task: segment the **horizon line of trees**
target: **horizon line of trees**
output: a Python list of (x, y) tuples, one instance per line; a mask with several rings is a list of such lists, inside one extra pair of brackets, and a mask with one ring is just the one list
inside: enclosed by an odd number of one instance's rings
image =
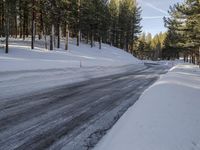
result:
[(143, 32), (139, 37), (137, 41), (134, 46), (135, 46), (135, 50), (134, 52), (137, 57), (141, 59), (144, 59), (159, 60), (163, 58), (163, 56), (164, 42), (166, 38), (166, 33), (161, 32), (152, 36), (152, 34), (151, 33), (147, 33)]
[[(25, 39), (31, 36), (31, 48), (34, 49), (36, 38), (45, 40), (44, 44), (45, 48), (54, 49), (55, 46), (60, 49), (60, 43), (61, 37), (65, 37), (65, 49), (68, 50), (68, 44), (69, 36), (77, 39), (76, 43), (79, 47), (81, 39), (82, 40), (94, 47), (94, 41), (99, 41), (99, 49), (101, 49), (101, 43), (104, 42), (127, 51), (133, 53), (134, 42), (138, 40), (138, 36), (141, 32), (141, 27), (140, 23), (141, 19), (141, 8), (137, 4), (136, 0), (63, 0), (0, 0), (0, 37), (6, 37), (6, 53), (8, 53), (9, 37)], [(48, 36), (49, 42), (47, 39)]]

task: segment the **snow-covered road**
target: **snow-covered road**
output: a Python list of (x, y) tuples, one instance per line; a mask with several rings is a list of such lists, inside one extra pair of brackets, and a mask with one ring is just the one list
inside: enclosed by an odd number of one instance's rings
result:
[[(67, 80), (67, 76), (70, 72), (63, 69), (53, 70), (9, 72), (1, 73), (0, 89), (2, 93), (0, 97), (0, 149), (42, 149), (46, 148), (53, 149), (60, 149), (64, 148), (69, 150), (73, 149), (82, 150), (90, 148), (96, 144), (97, 142), (115, 122), (139, 97), (143, 91), (158, 79), (159, 75), (164, 73), (168, 70), (158, 66), (152, 67), (148, 66), (138, 67), (135, 65), (121, 68), (121, 73), (117, 68), (113, 69), (109, 67), (106, 69), (99, 68), (95, 76), (102, 71), (110, 76), (94, 78), (94, 73), (90, 75), (90, 71), (93, 72), (95, 68), (85, 69), (85, 75), (89, 80), (73, 83), (73, 80), (81, 77), (85, 80), (84, 73), (80, 73), (75, 70), (76, 74), (69, 75), (72, 84), (69, 84), (69, 77)], [(112, 75), (115, 70), (119, 74)], [(56, 76), (59, 76), (59, 80), (55, 80)]]
[(71, 68), (45, 69), (37, 70), (39, 69), (33, 70), (9, 71), (0, 71), (0, 90), (1, 92), (0, 97), (1, 99), (14, 97), (19, 96), (23, 96), (24, 94), (36, 92), (41, 91), (48, 88), (52, 88), (56, 86), (60, 86), (73, 83), (91, 79), (94, 78), (111, 75), (113, 74), (117, 74), (133, 70), (137, 71), (143, 69), (147, 68), (143, 65), (126, 65), (128, 66), (112, 67), (93, 67)]

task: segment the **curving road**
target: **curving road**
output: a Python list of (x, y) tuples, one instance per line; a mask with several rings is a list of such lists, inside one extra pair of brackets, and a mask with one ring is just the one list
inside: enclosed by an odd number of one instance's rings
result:
[(128, 71), (123, 73), (99, 78), (91, 79), (87, 81), (72, 84), (49, 89), (19, 97), (16, 98), (0, 99), (1, 104), (0, 107), (0, 150), (11, 150), (15, 149), (24, 150), (34, 149), (32, 150), (52, 149), (56, 150), (60, 149), (73, 150), (83, 150), (92, 148), (106, 132), (130, 106), (135, 103), (143, 91), (151, 85), (158, 79), (160, 74), (166, 73), (168, 69), (161, 66), (153, 66), (147, 65), (145, 69)]

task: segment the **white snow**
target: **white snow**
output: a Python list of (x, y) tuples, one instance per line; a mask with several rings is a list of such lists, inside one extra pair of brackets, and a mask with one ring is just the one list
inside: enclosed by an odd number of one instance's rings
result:
[(200, 69), (196, 66), (183, 64), (176, 66), (172, 69), (158, 81), (146, 91), (140, 98), (122, 117), (113, 127), (103, 139), (96, 146), (95, 150), (200, 150)]
[(36, 46), (34, 50), (30, 50), (30, 39), (25, 40), (25, 41), (17, 39), (10, 39), (10, 49), (8, 54), (4, 54), (4, 50), (0, 49), (0, 99), (19, 96), (30, 93), (40, 91), (45, 89), (68, 84), (82, 81), (93, 78), (100, 77), (108, 75), (120, 73), (126, 71), (130, 69), (141, 69), (145, 68), (142, 62), (128, 53), (120, 49), (112, 47), (103, 43), (100, 51), (97, 45), (93, 48), (86, 44), (81, 43), (81, 44), (78, 48), (72, 38), (70, 41), (69, 48), (68, 52), (64, 50), (64, 41), (61, 42), (61, 48), (51, 51), (44, 49), (44, 41), (36, 41)]
[(118, 66), (142, 63), (130, 54), (120, 49), (104, 44), (103, 43), (101, 51), (100, 49), (99, 51), (98, 46), (90, 49), (90, 45), (82, 44), (78, 47), (76, 46), (74, 41), (71, 39), (69, 46), (69, 50), (67, 51), (64, 50), (64, 41), (61, 42), (61, 48), (51, 51), (44, 49), (44, 41), (42, 46), (41, 41), (37, 41), (35, 49), (33, 50), (30, 49), (30, 43), (28, 40), (24, 41), (22, 40), (10, 39), (11, 42), (9, 54), (4, 54), (4, 50), (0, 48), (0, 72), (5, 71), (33, 70), (43, 69), (62, 68), (82, 67), (101, 66)]

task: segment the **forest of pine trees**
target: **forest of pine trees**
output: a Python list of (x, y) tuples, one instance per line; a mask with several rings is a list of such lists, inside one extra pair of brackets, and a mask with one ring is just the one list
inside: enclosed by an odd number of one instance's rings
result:
[(190, 62), (195, 64), (199, 64), (200, 60), (200, 0), (186, 0), (185, 2), (180, 4), (176, 4), (170, 8), (169, 12), (170, 16), (169, 18), (164, 18), (165, 24), (165, 25), (168, 29), (167, 36), (165, 42), (165, 47), (163, 51), (163, 58), (167, 59), (178, 58), (179, 58), (180, 54), (183, 56), (185, 61), (190, 61)]
[(153, 36), (152, 37), (151, 33), (142, 33), (139, 37), (137, 41), (135, 42), (134, 49), (134, 54), (140, 58), (141, 59), (159, 60), (162, 59), (163, 55), (164, 44), (166, 37), (166, 33), (164, 33), (160, 32), (160, 33)]
[(61, 38), (64, 38), (66, 42), (65, 47), (66, 51), (68, 48), (68, 44), (69, 36), (77, 39), (76, 45), (79, 46), (81, 40), (93, 46), (95, 41), (99, 41), (99, 47), (101, 50), (101, 43), (109, 43), (109, 44), (123, 49), (132, 53), (134, 47), (134, 43), (137, 39), (141, 29), (140, 23), (141, 19), (141, 9), (134, 0), (60, 0), (0, 0), (0, 37), (5, 37), (6, 45), (6, 53), (8, 53), (9, 43), (9, 38), (19, 38), (24, 40), (27, 38), (31, 38), (31, 48), (34, 49), (35, 38), (44, 40), (44, 47), (53, 50), (55, 46), (59, 49)]

